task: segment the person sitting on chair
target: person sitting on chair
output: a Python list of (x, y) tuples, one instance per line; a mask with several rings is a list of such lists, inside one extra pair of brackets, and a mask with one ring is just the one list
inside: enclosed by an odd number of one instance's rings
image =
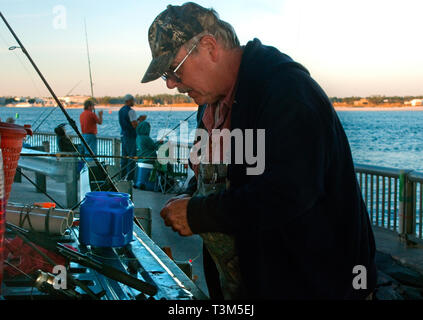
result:
[(57, 136), (57, 142), (58, 148), (60, 152), (77, 152), (76, 148), (73, 144), (69, 137), (67, 135), (64, 126), (67, 124), (63, 123), (57, 126), (54, 130)]
[(15, 123), (15, 119), (12, 118), (12, 117), (8, 117), (10, 118), (7, 118), (6, 123), (13, 124)]
[(137, 157), (141, 157), (139, 162), (152, 164), (156, 161), (157, 157), (157, 152), (160, 142), (154, 142), (150, 135), (151, 130), (151, 126), (149, 122), (145, 121), (146, 117), (147, 116), (143, 115), (138, 118), (139, 123), (136, 129), (137, 136), (136, 141)]

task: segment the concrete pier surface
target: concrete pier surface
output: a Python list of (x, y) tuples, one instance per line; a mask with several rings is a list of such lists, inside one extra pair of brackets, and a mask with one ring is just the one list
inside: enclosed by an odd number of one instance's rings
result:
[[(377, 249), (376, 260), (378, 271), (378, 285), (375, 297), (381, 300), (411, 300), (423, 299), (423, 246), (416, 244), (411, 246), (399, 241), (398, 234), (381, 228), (373, 227)], [(193, 280), (202, 291), (208, 295), (202, 264), (202, 239), (197, 235), (185, 237), (180, 236), (170, 228), (165, 226), (159, 212), (166, 201), (174, 195), (133, 189), (133, 201), (136, 208), (143, 208), (150, 207), (152, 211), (152, 230), (151, 239), (161, 248), (170, 247), (175, 262), (187, 262), (192, 259), (192, 270)], [(13, 182), (9, 201), (25, 204), (32, 204), (36, 202), (52, 202), (49, 198), (42, 193), (36, 192), (36, 188), (22, 176), (22, 183)], [(57, 183), (51, 179), (47, 178), (47, 193), (57, 201), (62, 204), (66, 203), (64, 183)], [(31, 172), (23, 172), (35, 182), (35, 175)]]

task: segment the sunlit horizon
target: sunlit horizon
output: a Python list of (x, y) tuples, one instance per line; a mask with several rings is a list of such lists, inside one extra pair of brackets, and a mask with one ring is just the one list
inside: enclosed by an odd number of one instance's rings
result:
[[(310, 0), (250, 1), (196, 1), (205, 7), (213, 7), (222, 19), (232, 24), (242, 45), (255, 38), (260, 39), (264, 44), (274, 46), (306, 67), (330, 97), (409, 96), (423, 96), (423, 43), (420, 39), (423, 3), (417, 0), (389, 1), (376, 0), (366, 1), (328, 0), (314, 1)], [(161, 79), (145, 84), (139, 83), (150, 61), (151, 55), (147, 38), (148, 28), (154, 19), (170, 3), (179, 5), (187, 1), (98, 1), (66, 0), (59, 2), (51, 0), (40, 1), (30, 0), (0, 0), (0, 9), (57, 95), (90, 95), (90, 87), (84, 21), (87, 25), (88, 43), (93, 81), (94, 97), (122, 96), (128, 93), (135, 95), (177, 94), (177, 90), (169, 90)], [(17, 96), (46, 97), (50, 95), (24, 54), (18, 48), (12, 51), (7, 48), (17, 44), (3, 22), (0, 20), (0, 68), (2, 75), (0, 82), (0, 96)], [(65, 20), (58, 24), (58, 16), (64, 14)]]

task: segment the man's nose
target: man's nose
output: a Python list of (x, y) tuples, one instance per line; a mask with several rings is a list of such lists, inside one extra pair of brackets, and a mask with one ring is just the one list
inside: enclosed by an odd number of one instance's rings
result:
[(166, 84), (169, 89), (175, 89), (173, 88), (177, 87), (178, 84), (179, 83), (171, 78), (169, 78), (166, 80)]

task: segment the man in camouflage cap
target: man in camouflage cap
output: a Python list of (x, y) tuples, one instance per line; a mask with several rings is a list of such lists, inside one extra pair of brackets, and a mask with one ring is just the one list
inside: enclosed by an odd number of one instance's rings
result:
[[(222, 60), (229, 64), (231, 60), (234, 65), (238, 65), (242, 54), (238, 40), (230, 25), (218, 20), (214, 12), (193, 3), (188, 3), (182, 6), (170, 6), (156, 18), (149, 30), (149, 38), (153, 59), (141, 82), (147, 82), (161, 77), (167, 82), (168, 86), (176, 86), (180, 92), (186, 92), (199, 104), (214, 103), (226, 95), (226, 88), (216, 89), (200, 79), (188, 79), (184, 77), (181, 70), (183, 65), (191, 55), (192, 61), (199, 56), (199, 51), (205, 53), (206, 48), (212, 49), (216, 42), (216, 38), (210, 34), (215, 34), (232, 48), (238, 48), (234, 53), (230, 52), (233, 58)], [(235, 249), (233, 236), (225, 235), (221, 233), (212, 233), (206, 232), (200, 234), (206, 246), (204, 260), (207, 270), (216, 269), (207, 254), (210, 254), (219, 272), (222, 294), (226, 299), (234, 299), (241, 296), (242, 290), (237, 253)], [(207, 184), (201, 179), (200, 184), (205, 188), (197, 188), (195, 195), (203, 196), (216, 190), (225, 187), (225, 183), (221, 184)], [(216, 281), (210, 279), (211, 273), (207, 272), (206, 277), (211, 297), (221, 297), (219, 292), (216, 296), (215, 291), (212, 286)], [(221, 115), (221, 123), (225, 122), (227, 128), (230, 117), (227, 107), (226, 112)], [(220, 78), (225, 75), (229, 65), (215, 69), (220, 72), (215, 77)], [(202, 65), (207, 74), (213, 74), (212, 69), (216, 67), (212, 64)], [(214, 172), (214, 166), (197, 170), (201, 172)], [(236, 77), (234, 72), (231, 81), (227, 82), (232, 84)], [(177, 84), (182, 82), (182, 77), (185, 84), (181, 86)], [(219, 170), (226, 172), (225, 167)], [(220, 178), (225, 179), (226, 175)]]
[(171, 5), (159, 15), (149, 29), (149, 40), (152, 53), (153, 59), (142, 80), (143, 83), (151, 81), (160, 77), (168, 70), (180, 48), (187, 42), (195, 36), (205, 30), (197, 18), (200, 8), (193, 4), (182, 7), (176, 7)]
[[(166, 223), (181, 235), (206, 234), (205, 243), (219, 271), (220, 278), (229, 281), (223, 284), (224, 298), (314, 299), (366, 299), (376, 286), (375, 243), (367, 211), (357, 182), (347, 137), (328, 97), (303, 66), (273, 47), (264, 45), (256, 38), (241, 47), (233, 28), (217, 16), (216, 12), (193, 3), (188, 3), (181, 6), (170, 6), (157, 16), (149, 30), (149, 40), (153, 59), (141, 82), (148, 82), (162, 77), (169, 88), (187, 93), (200, 106), (198, 112), (198, 126), (211, 134), (213, 130), (239, 130), (245, 138), (249, 131), (265, 130), (265, 156), (257, 154), (259, 144), (258, 137), (251, 146), (247, 145), (240, 164), (233, 138), (230, 145), (231, 159), (226, 172), (218, 167), (193, 167), (198, 181), (184, 194), (169, 200), (160, 213)], [(264, 157), (265, 165), (261, 173), (248, 174), (251, 165), (246, 158), (249, 153)], [(365, 284), (359, 287), (353, 285), (355, 267), (359, 265), (366, 269)], [(214, 172), (212, 180), (207, 176), (209, 171)], [(206, 279), (210, 265), (205, 264)], [(214, 291), (211, 296), (218, 297)], [(207, 281), (210, 290), (211, 281)]]

